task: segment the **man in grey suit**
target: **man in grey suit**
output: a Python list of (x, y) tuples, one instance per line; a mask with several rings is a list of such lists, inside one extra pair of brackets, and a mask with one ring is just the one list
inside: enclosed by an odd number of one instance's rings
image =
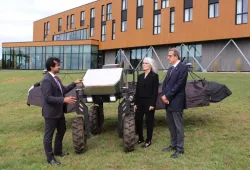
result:
[[(64, 87), (59, 78), (55, 75), (60, 72), (60, 59), (53, 57), (47, 59), (46, 64), (46, 68), (48, 72), (45, 75), (42, 81), (41, 86), (43, 98), (42, 113), (45, 120), (45, 133), (43, 143), (44, 141), (44, 148), (48, 163), (53, 164), (60, 165), (61, 163), (57, 161), (54, 157), (55, 155), (63, 157), (70, 153), (62, 152), (62, 143), (66, 128), (64, 113), (66, 108), (66, 104), (73, 104), (77, 101), (75, 97), (65, 97), (65, 93), (66, 94), (74, 88), (77, 84), (82, 82), (82, 80), (77, 80), (69, 85)], [(55, 128), (57, 131), (54, 146), (54, 153), (52, 150), (52, 140)]]
[(163, 94), (162, 99), (166, 106), (167, 117), (168, 125), (170, 131), (171, 137), (171, 144), (169, 147), (161, 149), (164, 151), (170, 151), (174, 150), (176, 152), (170, 156), (172, 157), (170, 158), (178, 158), (180, 154), (184, 154), (184, 130), (182, 117), (183, 115), (183, 110), (187, 108), (186, 105), (186, 95), (185, 90), (188, 74), (188, 67), (180, 61), (179, 55), (179, 51), (175, 48), (173, 48), (169, 50), (168, 55), (168, 60), (171, 65), (172, 63), (172, 66), (168, 71), (167, 75), (163, 83), (163, 88), (162, 90)]

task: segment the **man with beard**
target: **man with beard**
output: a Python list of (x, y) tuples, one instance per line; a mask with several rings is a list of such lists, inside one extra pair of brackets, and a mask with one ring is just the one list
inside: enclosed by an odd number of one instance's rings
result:
[[(62, 152), (62, 143), (66, 128), (64, 113), (66, 108), (66, 104), (73, 104), (77, 101), (75, 97), (65, 97), (65, 93), (66, 94), (74, 88), (78, 84), (82, 82), (82, 80), (77, 80), (69, 85), (64, 87), (59, 78), (56, 74), (60, 72), (60, 59), (53, 57), (49, 57), (46, 62), (46, 66), (47, 72), (44, 77), (41, 84), (42, 93), (43, 97), (42, 114), (45, 120), (45, 133), (43, 143), (44, 141), (44, 148), (48, 163), (53, 164), (60, 165), (61, 163), (56, 160), (53, 156), (60, 156), (62, 157), (70, 154), (66, 152)], [(54, 146), (54, 153), (52, 150), (52, 140), (55, 128), (57, 131)]]

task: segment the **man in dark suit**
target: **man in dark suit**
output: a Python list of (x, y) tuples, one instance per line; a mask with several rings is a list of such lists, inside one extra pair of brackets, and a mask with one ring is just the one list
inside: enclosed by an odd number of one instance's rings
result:
[[(48, 163), (58, 165), (62, 164), (54, 159), (54, 155), (63, 157), (70, 153), (62, 152), (62, 142), (66, 129), (65, 119), (64, 114), (64, 109), (66, 108), (66, 104), (74, 104), (76, 100), (76, 97), (65, 97), (65, 94), (72, 90), (77, 84), (82, 82), (81, 80), (77, 80), (66, 87), (62, 84), (60, 80), (56, 75), (60, 70), (60, 59), (53, 57), (47, 59), (46, 64), (46, 68), (48, 72), (45, 75), (42, 81), (41, 86), (43, 98), (42, 114), (45, 120), (44, 148)], [(55, 139), (54, 148), (54, 154), (52, 148), (52, 140), (55, 128), (57, 132)]]
[(179, 51), (175, 48), (173, 48), (169, 50), (168, 55), (168, 59), (169, 63), (173, 66), (168, 70), (168, 73), (163, 83), (163, 88), (162, 90), (163, 94), (162, 99), (166, 106), (167, 117), (168, 125), (170, 131), (171, 137), (171, 144), (169, 147), (161, 149), (164, 151), (170, 151), (174, 150), (175, 152), (171, 156), (171, 158), (178, 158), (180, 154), (184, 154), (184, 130), (182, 117), (183, 115), (183, 110), (187, 108), (186, 105), (186, 95), (185, 90), (188, 74), (188, 67), (181, 62), (180, 63)]

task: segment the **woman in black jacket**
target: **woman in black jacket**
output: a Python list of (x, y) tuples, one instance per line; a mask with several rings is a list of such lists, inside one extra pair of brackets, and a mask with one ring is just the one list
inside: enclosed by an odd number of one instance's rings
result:
[(138, 76), (136, 90), (135, 99), (135, 103), (134, 107), (136, 124), (136, 128), (139, 138), (136, 144), (140, 144), (144, 142), (143, 133), (143, 119), (145, 113), (146, 119), (147, 133), (147, 137), (145, 142), (141, 147), (147, 148), (151, 145), (152, 135), (153, 134), (154, 118), (156, 103), (158, 92), (159, 80), (154, 60), (151, 58), (145, 58), (143, 61), (143, 69), (144, 73), (143, 73)]

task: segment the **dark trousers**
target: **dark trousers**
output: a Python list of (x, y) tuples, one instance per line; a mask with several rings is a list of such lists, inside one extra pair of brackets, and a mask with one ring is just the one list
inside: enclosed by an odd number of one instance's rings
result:
[[(54, 159), (54, 153), (58, 154), (62, 153), (62, 143), (64, 135), (66, 131), (65, 117), (61, 117), (63, 118), (45, 118), (45, 133), (43, 143), (44, 141), (44, 148), (47, 159), (49, 161), (53, 159)], [(54, 144), (54, 152), (53, 154), (52, 147), (52, 140), (55, 128), (57, 131)]]
[(178, 151), (184, 151), (184, 131), (183, 122), (182, 118), (183, 112), (175, 112), (167, 111), (167, 120), (169, 129), (171, 136), (171, 144), (174, 148), (175, 146)]
[(139, 140), (143, 140), (143, 123), (144, 113), (146, 117), (147, 137), (146, 142), (148, 142), (152, 140), (153, 131), (154, 121), (155, 110), (151, 111), (149, 111), (149, 107), (150, 107), (145, 100), (141, 100), (140, 104), (137, 106), (137, 110), (135, 114), (136, 124), (136, 128), (139, 138)]

